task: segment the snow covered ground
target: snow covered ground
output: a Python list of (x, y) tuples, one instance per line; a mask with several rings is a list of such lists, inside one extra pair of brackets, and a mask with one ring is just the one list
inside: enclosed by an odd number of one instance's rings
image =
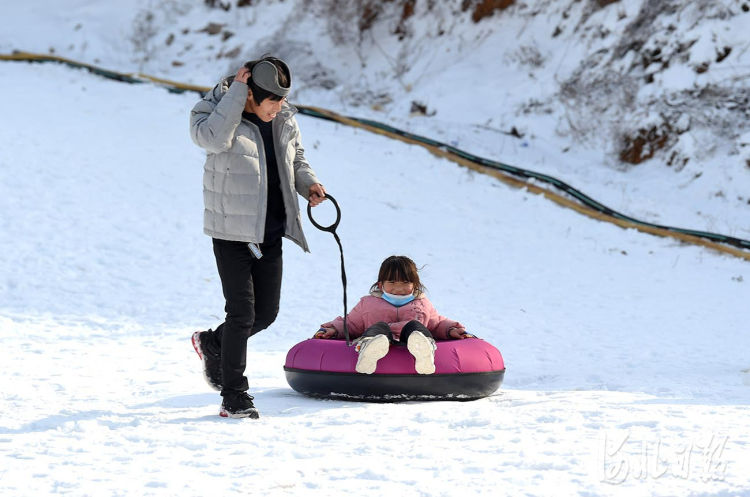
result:
[[(367, 291), (384, 256), (403, 253), (417, 260), (434, 305), (446, 316), (454, 317), (502, 350), (508, 368), (501, 391), (475, 402), (371, 404), (313, 400), (293, 392), (285, 382), (282, 367), (286, 351), (342, 310), (337, 247), (331, 236), (305, 224), (312, 255), (287, 242), (281, 312), (273, 326), (250, 341), (248, 362), (251, 387), (261, 420), (226, 420), (217, 416), (219, 397), (204, 384), (189, 338), (192, 331), (220, 323), (223, 304), (209, 239), (202, 234), (201, 178), (203, 155), (188, 137), (188, 112), (198, 96), (172, 94), (153, 86), (121, 84), (53, 64), (1, 63), (0, 76), (5, 118), (0, 126), (0, 338), (4, 352), (0, 413), (0, 494), (9, 496), (334, 495), (567, 495), (596, 496), (750, 495), (750, 357), (747, 338), (748, 262), (592, 220), (411, 147), (347, 127), (305, 117), (299, 119), (311, 164), (344, 210), (340, 233), (346, 255), (350, 302)], [(333, 214), (329, 204), (315, 209), (321, 223)], [(656, 193), (670, 185), (648, 185)]]
[[(411, 1), (415, 14), (405, 18), (404, 1), (273, 0), (197, 2), (193, 0), (121, 0), (117, 2), (66, 0), (64, 7), (52, 0), (4, 4), (3, 13), (7, 20), (0, 38), (0, 53), (19, 50), (54, 54), (124, 72), (140, 72), (187, 83), (210, 85), (245, 62), (269, 51), (289, 61), (294, 73), (293, 102), (324, 107), (344, 114), (378, 120), (455, 145), (480, 156), (556, 176), (612, 208), (645, 221), (750, 239), (750, 106), (747, 95), (750, 62), (749, 5), (746, 0), (659, 0), (523, 0), (475, 24), (467, 7), (479, 0)], [(625, 139), (637, 137), (642, 130), (667, 140), (651, 160), (633, 166), (618, 160)], [(362, 22), (364, 5), (369, 6), (372, 22)], [(412, 113), (414, 104), (424, 105), (426, 116)]]
[[(249, 341), (248, 372), (261, 420), (225, 420), (217, 415), (220, 398), (204, 384), (189, 334), (221, 322), (223, 303), (209, 238), (202, 234), (202, 152), (188, 138), (188, 113), (198, 95), (175, 95), (153, 86), (121, 84), (58, 65), (2, 62), (0, 80), (5, 118), (0, 125), (0, 340), (5, 350), (0, 405), (0, 495), (142, 496), (267, 495), (410, 495), (750, 496), (750, 346), (747, 339), (748, 263), (738, 258), (601, 223), (406, 145), (337, 124), (299, 116), (308, 159), (344, 211), (339, 231), (346, 255), (350, 307), (369, 287), (384, 256), (403, 253), (417, 260), (434, 305), (501, 349), (508, 370), (496, 395), (473, 402), (369, 404), (307, 399), (287, 387), (282, 368), (287, 350), (341, 311), (338, 249), (333, 239), (304, 220), (312, 255), (287, 242), (281, 312), (273, 326)], [(320, 22), (321, 2), (265, 1), (227, 11), (187, 0), (41, 1), (4, 4), (0, 51), (51, 52), (108, 68), (206, 85), (247, 59), (269, 50), (290, 60), (296, 76), (293, 101), (387, 122), (493, 159), (554, 175), (615, 209), (649, 221), (749, 238), (750, 138), (742, 112), (750, 55), (745, 1), (648, 2), (629, 0), (614, 2), (529, 0), (478, 24), (455, 14), (462, 1), (419, 2), (402, 41), (392, 33), (399, 16), (385, 10), (358, 44), (351, 25)], [(682, 112), (691, 126), (669, 150), (691, 157), (684, 169), (665, 165), (667, 152), (633, 168), (618, 164), (611, 134), (657, 122), (663, 100)], [(565, 101), (560, 87), (584, 88), (594, 81), (591, 101)], [(616, 58), (629, 35), (644, 44)], [(334, 217), (330, 204), (315, 209), (321, 223)], [(425, 104), (428, 116), (411, 115), (411, 102)], [(705, 91), (703, 99), (683, 101), (687, 93)]]

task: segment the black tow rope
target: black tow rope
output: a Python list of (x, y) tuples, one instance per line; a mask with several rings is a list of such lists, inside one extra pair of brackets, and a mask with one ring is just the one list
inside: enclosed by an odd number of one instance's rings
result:
[(345, 336), (347, 345), (351, 345), (350, 339), (347, 326), (347, 293), (346, 288), (347, 282), (344, 261), (343, 248), (339, 237), (336, 232), (336, 229), (341, 219), (341, 211), (337, 202), (331, 195), (325, 193), (325, 197), (330, 200), (336, 209), (337, 215), (336, 220), (329, 226), (322, 226), (314, 220), (311, 209), (312, 207), (309, 202), (307, 206), (307, 214), (312, 224), (319, 230), (332, 233), (340, 249), (341, 267), (341, 275), (343, 290), (343, 302), (344, 308), (343, 323)]

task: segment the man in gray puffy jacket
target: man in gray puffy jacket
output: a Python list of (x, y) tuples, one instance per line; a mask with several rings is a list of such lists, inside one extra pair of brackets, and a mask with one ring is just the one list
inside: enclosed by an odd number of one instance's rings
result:
[(248, 391), (249, 386), (245, 375), (247, 338), (271, 325), (278, 313), (282, 272), (282, 237), (288, 238), (309, 251), (303, 232), (297, 192), (315, 206), (325, 200), (325, 191), (305, 158), (298, 125), (294, 117), (297, 110), (286, 101), (291, 85), (291, 74), (285, 62), (273, 57), (247, 62), (234, 76), (220, 81), (191, 111), (191, 137), (195, 143), (207, 151), (203, 180), (204, 204), (204, 232), (213, 238), (213, 248), (226, 302), (226, 319), (216, 330), (195, 332), (192, 337), (194, 348), (203, 362), (205, 378), (212, 387), (220, 391), (223, 398), (220, 415), (226, 417), (259, 417)]

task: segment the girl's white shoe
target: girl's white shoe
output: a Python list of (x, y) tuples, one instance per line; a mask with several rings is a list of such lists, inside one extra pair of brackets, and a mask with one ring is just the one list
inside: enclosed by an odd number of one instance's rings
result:
[(367, 374), (372, 374), (375, 370), (377, 366), (377, 361), (387, 354), (390, 346), (390, 342), (387, 336), (383, 335), (379, 335), (372, 337), (365, 337), (360, 340), (357, 345), (357, 350), (359, 355), (355, 369), (358, 373)]
[(409, 351), (415, 358), (415, 368), (417, 373), (422, 374), (431, 374), (435, 373), (434, 355), (436, 348), (435, 340), (418, 332), (412, 332), (407, 341), (407, 347)]

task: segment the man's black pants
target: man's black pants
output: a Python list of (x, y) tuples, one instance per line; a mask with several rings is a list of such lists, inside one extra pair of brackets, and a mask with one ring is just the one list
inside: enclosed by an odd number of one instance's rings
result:
[(249, 337), (266, 328), (273, 322), (278, 314), (282, 276), (282, 239), (261, 244), (262, 257), (258, 260), (253, 256), (245, 242), (228, 241), (213, 238), (213, 247), (226, 304), (225, 308), (226, 316), (225, 321), (214, 331), (214, 337), (221, 351), (222, 379), (222, 395), (229, 393), (248, 390), (249, 386), (245, 375), (247, 351), (247, 341)]

